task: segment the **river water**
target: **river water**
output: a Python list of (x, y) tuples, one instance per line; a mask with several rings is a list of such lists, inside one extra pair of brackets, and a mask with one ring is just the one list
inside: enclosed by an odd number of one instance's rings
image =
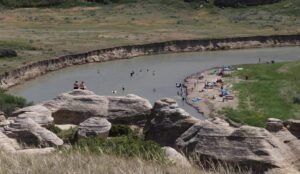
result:
[[(193, 73), (217, 66), (239, 64), (257, 63), (259, 58), (263, 61), (268, 61), (272, 60), (279, 61), (283, 61), (300, 60), (300, 47), (283, 47), (281, 48), (267, 48), (257, 49), (235, 50), (207, 52), (183, 53), (144, 56), (130, 59), (114, 61), (97, 64), (90, 64), (74, 66), (44, 75), (33, 80), (12, 88), (8, 91), (12, 94), (22, 96), (36, 103), (54, 98), (55, 96), (72, 89), (75, 80), (84, 81), (89, 89), (100, 95), (125, 95), (131, 93), (147, 98), (152, 102), (164, 97), (170, 97), (176, 99), (181, 107), (196, 117), (201, 119), (203, 116), (196, 112), (196, 110), (183, 102), (177, 94), (178, 90), (175, 83), (182, 83), (185, 77)], [(132, 71), (135, 72), (132, 78), (129, 76)], [(119, 92), (116, 94), (112, 94), (113, 89)], [(124, 86), (125, 92), (121, 91)]]

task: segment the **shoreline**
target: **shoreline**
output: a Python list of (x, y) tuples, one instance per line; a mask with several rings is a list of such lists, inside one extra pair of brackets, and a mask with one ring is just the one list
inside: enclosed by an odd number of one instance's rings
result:
[(91, 51), (84, 53), (63, 56), (52, 59), (44, 60), (31, 63), (20, 67), (0, 75), (0, 88), (4, 89), (8, 89), (19, 84), (50, 72), (74, 65), (78, 65), (97, 62), (98, 63), (122, 59), (127, 59), (140, 56), (171, 53), (192, 52), (226, 50), (241, 49), (256, 48), (275, 47), (300, 46), (300, 34), (298, 35), (282, 35), (264, 36), (242, 37), (215, 39), (185, 40), (179, 40), (156, 43), (149, 44), (125, 46), (102, 49)]
[[(234, 95), (234, 91), (231, 90), (233, 84), (228, 81), (230, 77), (225, 77), (217, 75), (218, 70), (222, 67), (214, 67), (192, 74), (184, 79), (184, 85), (186, 88), (186, 103), (194, 108), (201, 114), (202, 114), (208, 118), (210, 118), (221, 115), (218, 112), (224, 108), (229, 107), (236, 108), (238, 105), (238, 98)], [(233, 98), (229, 100), (225, 100), (219, 96), (221, 92), (221, 86), (229, 92), (229, 96)], [(210, 87), (205, 88), (205, 83), (207, 82), (211, 83), (217, 81), (218, 79), (222, 80), (222, 83), (216, 83)], [(233, 70), (230, 70), (229, 73), (232, 73)]]

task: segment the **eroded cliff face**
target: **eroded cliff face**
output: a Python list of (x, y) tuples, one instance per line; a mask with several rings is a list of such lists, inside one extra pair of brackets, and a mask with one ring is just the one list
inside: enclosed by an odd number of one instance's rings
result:
[(300, 45), (300, 35), (282, 35), (280, 36), (266, 36), (244, 37), (217, 39), (191, 40), (180, 40), (149, 44), (118, 47), (96, 50), (79, 54), (62, 56), (57, 58), (39, 61), (19, 67), (12, 71), (0, 75), (0, 88), (6, 89), (10, 87), (52, 71), (58, 70), (69, 66), (97, 62), (102, 62), (129, 58), (146, 55), (167, 53), (186, 52), (206, 51), (251, 48), (268, 47), (291, 46)]

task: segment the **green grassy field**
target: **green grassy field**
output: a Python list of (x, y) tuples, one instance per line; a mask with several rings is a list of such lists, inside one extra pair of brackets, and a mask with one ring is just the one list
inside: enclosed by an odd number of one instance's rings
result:
[(243, 80), (234, 85), (234, 89), (237, 93), (239, 98), (239, 107), (235, 110), (226, 108), (225, 113), (227, 117), (235, 121), (255, 126), (263, 127), (267, 119), (271, 117), (285, 120), (291, 118), (300, 119), (300, 104), (293, 104), (293, 97), (300, 95), (300, 80), (299, 76), (300, 70), (300, 61), (295, 62), (282, 63), (268, 64), (243, 65), (244, 71), (238, 71), (233, 75), (240, 79), (244, 79), (245, 75), (249, 77), (249, 80)]
[(218, 8), (208, 4), (201, 6), (196, 3), (186, 3), (182, 1), (174, 0), (147, 0), (130, 3), (112, 4), (105, 5), (101, 4), (94, 5), (86, 4), (76, 4), (56, 6), (49, 8), (27, 8), (9, 9), (5, 8), (0, 10), (0, 47), (11, 47), (16, 50), (19, 56), (16, 58), (0, 58), (0, 73), (33, 61), (52, 58), (56, 56), (115, 46), (156, 42), (179, 39), (219, 38), (224, 37), (282, 34), (294, 34), (300, 32), (300, 1), (296, 0), (284, 0), (277, 4), (254, 7), (234, 8)]

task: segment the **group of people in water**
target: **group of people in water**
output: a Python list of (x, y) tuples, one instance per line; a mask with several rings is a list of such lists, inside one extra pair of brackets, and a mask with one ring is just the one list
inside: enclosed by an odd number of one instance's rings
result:
[(85, 85), (84, 81), (81, 81), (80, 83), (77, 81), (75, 81), (73, 87), (73, 89), (78, 89), (85, 90), (86, 89), (86, 85)]

